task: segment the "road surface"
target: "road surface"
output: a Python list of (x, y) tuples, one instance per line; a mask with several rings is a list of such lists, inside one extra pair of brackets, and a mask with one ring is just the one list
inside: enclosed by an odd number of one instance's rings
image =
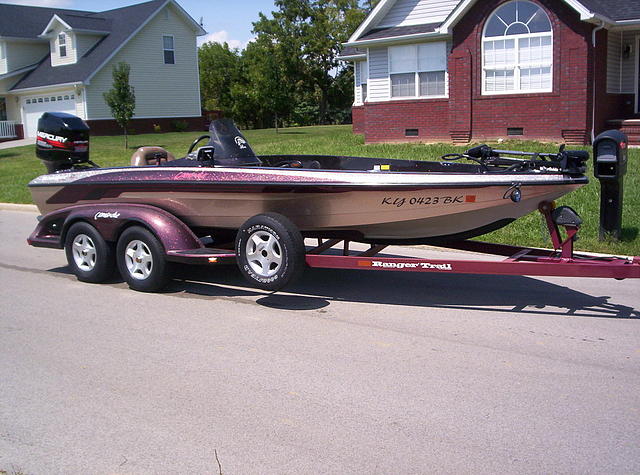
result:
[(131, 291), (120, 281), (99, 285), (83, 284), (67, 272), (63, 251), (29, 248), (24, 241), (36, 223), (36, 213), (0, 210), (0, 470), (20, 470), (26, 474), (225, 474), (640, 473), (640, 285), (633, 281), (311, 270), (287, 293), (271, 295), (248, 288), (235, 268), (185, 268), (166, 294), (144, 294)]

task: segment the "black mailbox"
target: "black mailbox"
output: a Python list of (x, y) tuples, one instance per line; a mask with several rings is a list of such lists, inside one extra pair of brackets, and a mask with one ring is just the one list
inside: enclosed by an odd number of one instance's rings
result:
[(625, 134), (617, 130), (611, 130), (602, 133), (596, 137), (593, 144), (594, 156), (594, 176), (600, 180), (601, 186), (600, 215), (600, 227), (599, 236), (601, 240), (607, 235), (620, 240), (622, 223), (623, 187), (623, 178), (627, 171), (628, 149), (628, 139)]
[(600, 180), (617, 180), (626, 174), (628, 155), (628, 139), (625, 134), (617, 130), (611, 130), (602, 133), (595, 138), (593, 145), (595, 166), (594, 173), (596, 178)]

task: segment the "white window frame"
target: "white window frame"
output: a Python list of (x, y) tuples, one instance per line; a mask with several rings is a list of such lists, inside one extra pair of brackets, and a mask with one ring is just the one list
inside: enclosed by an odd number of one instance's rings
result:
[[(425, 43), (397, 46), (391, 46), (387, 48), (389, 85), (388, 96), (391, 101), (413, 100), (420, 99), (441, 99), (449, 97), (448, 55), (449, 53), (449, 45), (445, 42), (434, 42), (430, 43)], [(420, 45), (430, 44), (443, 43), (445, 52), (444, 61), (444, 69), (430, 70), (419, 66), (420, 59), (419, 54), (419, 49)], [(444, 83), (445, 89), (443, 95), (420, 95), (420, 73), (429, 72), (440, 72), (444, 71)], [(414, 73), (414, 95), (410, 96), (393, 96), (392, 76), (399, 74), (410, 74)], [(409, 69), (392, 69), (391, 52), (393, 48), (400, 48), (403, 47), (410, 47), (414, 53), (414, 64)]]
[(5, 43), (4, 41), (0, 41), (0, 60), (2, 60), (6, 59), (6, 48)]
[[(357, 62), (359, 69), (359, 82), (361, 103), (364, 104), (366, 101), (369, 93), (368, 88), (368, 81), (369, 71), (368, 60)], [(367, 93), (365, 95), (364, 91), (366, 89)]]
[[(62, 32), (57, 35), (58, 50), (58, 54), (59, 58), (64, 58), (68, 57), (67, 44), (67, 35), (63, 32)], [(62, 48), (64, 48), (64, 54), (62, 54)]]
[[(481, 81), (482, 95), (490, 96), (495, 95), (513, 95), (532, 94), (549, 93), (553, 92), (554, 68), (554, 45), (553, 24), (546, 11), (539, 5), (533, 2), (526, 0), (520, 0), (531, 3), (540, 9), (547, 17), (551, 28), (548, 32), (486, 37), (486, 29), (489, 24), (489, 20), (499, 9), (512, 2), (504, 3), (494, 10), (488, 18), (483, 29), (481, 41), (481, 56), (482, 68)], [(513, 69), (509, 68), (504, 69), (488, 68), (485, 65), (485, 42), (501, 41), (502, 40), (514, 40), (514, 53), (515, 57)], [(551, 60), (547, 63), (541, 63), (537, 65), (533, 65), (529, 63), (521, 63), (520, 58), (520, 39), (526, 39), (549, 37), (551, 44)], [(534, 89), (521, 89), (521, 69), (535, 68), (534, 67), (550, 67), (550, 79), (548, 88)], [(513, 70), (514, 89), (502, 91), (487, 91), (486, 86), (487, 70), (496, 71), (509, 71)], [(509, 25), (504, 25), (506, 30)]]
[[(166, 65), (175, 65), (176, 63), (175, 43), (175, 39), (174, 35), (168, 34), (163, 34), (162, 37), (163, 62)], [(166, 62), (166, 59), (165, 52), (170, 51), (173, 53), (173, 63), (170, 63)], [(171, 38), (173, 48), (165, 48), (165, 46), (164, 42), (165, 38)]]

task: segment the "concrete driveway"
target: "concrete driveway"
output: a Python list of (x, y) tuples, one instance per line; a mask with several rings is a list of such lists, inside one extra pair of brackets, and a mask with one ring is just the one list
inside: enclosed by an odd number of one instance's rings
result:
[(640, 473), (640, 297), (638, 281), (381, 273), (311, 269), (288, 293), (269, 295), (246, 287), (236, 269), (185, 268), (166, 294), (142, 294), (131, 291), (120, 281), (99, 285), (82, 284), (67, 272), (63, 251), (29, 248), (24, 241), (36, 223), (34, 212), (0, 211), (0, 342), (0, 470), (20, 469), (26, 474), (218, 474), (226, 474)]

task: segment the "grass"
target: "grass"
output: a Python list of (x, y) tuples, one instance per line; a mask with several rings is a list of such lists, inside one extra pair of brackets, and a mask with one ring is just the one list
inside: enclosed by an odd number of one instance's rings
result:
[[(364, 145), (362, 136), (352, 134), (350, 126), (322, 126), (281, 129), (279, 134), (273, 129), (245, 131), (245, 135), (257, 154), (324, 154), (362, 156), (386, 158), (405, 158), (433, 160), (444, 154), (464, 150), (469, 147), (456, 147), (449, 144), (380, 144)], [(640, 149), (631, 149), (625, 184), (623, 219), (623, 233), (621, 242), (598, 241), (600, 186), (590, 170), (590, 184), (562, 198), (558, 203), (571, 206), (580, 213), (584, 221), (576, 247), (581, 250), (596, 251), (608, 253), (640, 255), (640, 240), (638, 236), (640, 221), (640, 170)], [(191, 142), (204, 132), (151, 134), (130, 136), (130, 150), (124, 150), (122, 136), (91, 137), (91, 159), (103, 167), (128, 165), (131, 152), (142, 145), (158, 145), (166, 148), (177, 156), (183, 156)], [(35, 159), (34, 145), (0, 150), (0, 202), (31, 203), (31, 198), (26, 183), (46, 171), (40, 161)], [(550, 241), (542, 229), (542, 220), (538, 213), (533, 213), (500, 230), (483, 236), (482, 240), (529, 246), (550, 247)], [(500, 144), (499, 148), (531, 151), (556, 151), (559, 145), (533, 142), (510, 141)]]

